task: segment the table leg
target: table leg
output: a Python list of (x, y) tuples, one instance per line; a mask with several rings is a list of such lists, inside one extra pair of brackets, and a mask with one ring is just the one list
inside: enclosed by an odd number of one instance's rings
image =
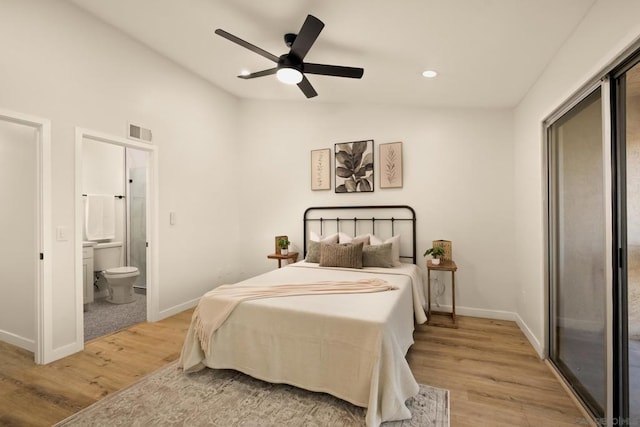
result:
[(452, 271), (452, 316), (453, 322), (455, 325), (456, 321), (455, 300), (455, 273), (456, 272)]
[(278, 258), (278, 268), (281, 268), (281, 260), (282, 259)]
[(430, 294), (431, 296), (430, 287), (430, 283), (431, 285), (430, 278), (430, 271), (428, 268), (427, 287), (428, 291), (427, 312), (427, 320), (430, 321), (431, 319), (431, 299)]

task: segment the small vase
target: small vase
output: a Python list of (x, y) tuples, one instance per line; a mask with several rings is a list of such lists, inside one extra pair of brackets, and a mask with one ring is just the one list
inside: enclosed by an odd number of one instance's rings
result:
[(288, 248), (281, 248), (281, 255), (288, 255)]
[(440, 264), (440, 260), (439, 258), (435, 258), (431, 260), (432, 265), (438, 265)]

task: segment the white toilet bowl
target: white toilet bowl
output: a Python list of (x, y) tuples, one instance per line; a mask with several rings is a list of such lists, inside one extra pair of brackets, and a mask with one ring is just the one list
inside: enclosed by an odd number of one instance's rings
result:
[(134, 294), (133, 285), (140, 273), (137, 267), (126, 266), (124, 267), (120, 267), (110, 268), (102, 272), (104, 277), (107, 282), (109, 295), (106, 301), (116, 304), (132, 303), (135, 299)]

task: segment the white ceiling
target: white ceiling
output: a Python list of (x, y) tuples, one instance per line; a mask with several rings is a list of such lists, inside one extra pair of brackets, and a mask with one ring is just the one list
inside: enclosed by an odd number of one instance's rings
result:
[[(362, 80), (312, 75), (307, 76), (320, 95), (305, 102), (358, 102), (432, 106), (473, 107), (513, 107), (520, 101), (596, 0), (262, 0), (70, 0), (75, 4), (207, 80), (241, 98), (280, 100), (306, 100), (298, 87), (280, 84), (273, 75), (245, 81), (236, 77), (244, 68), (252, 72), (274, 67), (274, 63), (213, 33), (216, 28), (221, 28), (278, 56), (288, 51), (282, 36), (288, 32), (297, 33), (308, 13), (325, 22), (325, 27), (305, 59), (310, 62), (359, 67), (365, 70)], [(424, 69), (436, 69), (440, 74), (434, 80), (420, 76)]]

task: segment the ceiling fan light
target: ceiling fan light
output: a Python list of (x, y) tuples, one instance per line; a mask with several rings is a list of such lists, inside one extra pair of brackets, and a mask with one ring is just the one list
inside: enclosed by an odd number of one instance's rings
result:
[(303, 77), (302, 73), (295, 68), (291, 68), (285, 67), (286, 68), (281, 68), (277, 71), (276, 75), (279, 81), (286, 84), (297, 84), (301, 82)]

